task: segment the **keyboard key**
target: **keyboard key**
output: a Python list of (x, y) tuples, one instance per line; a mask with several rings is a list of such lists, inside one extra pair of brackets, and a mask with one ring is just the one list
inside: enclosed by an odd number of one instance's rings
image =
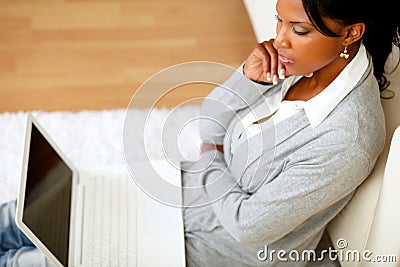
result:
[[(86, 239), (85, 244), (85, 261), (88, 265), (99, 266), (124, 266), (135, 267), (137, 262), (136, 257), (137, 252), (136, 241), (136, 188), (128, 176), (114, 176), (112, 177), (100, 176), (89, 179), (86, 186), (84, 235)], [(87, 258), (88, 254), (91, 257)]]

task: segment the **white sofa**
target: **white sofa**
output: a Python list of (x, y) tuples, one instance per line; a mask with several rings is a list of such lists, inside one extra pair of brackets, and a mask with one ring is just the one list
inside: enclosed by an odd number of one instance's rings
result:
[[(367, 179), (358, 189), (351, 201), (345, 208), (328, 226), (328, 233), (336, 249), (342, 253), (343, 257), (339, 259), (342, 266), (400, 266), (400, 209), (398, 205), (400, 200), (400, 95), (400, 67), (388, 77), (391, 82), (390, 89), (395, 92), (395, 97), (389, 100), (381, 99), (386, 118), (387, 138), (385, 147), (373, 171)], [(275, 24), (273, 17), (276, 12), (275, 8), (276, 0), (244, 0), (255, 34), (257, 43), (275, 37)], [(367, 262), (362, 259), (362, 252), (372, 259), (383, 259), (375, 256), (395, 256), (386, 259), (394, 262), (382, 264), (375, 262)], [(346, 248), (340, 249), (336, 243), (343, 238), (346, 242)], [(390, 143), (396, 128), (397, 142)], [(354, 255), (351, 251), (356, 251), (361, 257), (359, 262)], [(389, 159), (392, 163), (387, 166), (389, 150), (390, 151)], [(393, 62), (389, 61), (389, 69), (393, 66)], [(394, 53), (398, 59), (398, 48)], [(374, 254), (368, 254), (369, 250)]]

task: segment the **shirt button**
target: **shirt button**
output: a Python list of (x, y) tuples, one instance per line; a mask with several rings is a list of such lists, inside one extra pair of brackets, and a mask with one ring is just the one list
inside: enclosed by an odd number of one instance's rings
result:
[(297, 103), (294, 103), (294, 108), (297, 109), (303, 109), (304, 106), (303, 103), (299, 102), (295, 102)]

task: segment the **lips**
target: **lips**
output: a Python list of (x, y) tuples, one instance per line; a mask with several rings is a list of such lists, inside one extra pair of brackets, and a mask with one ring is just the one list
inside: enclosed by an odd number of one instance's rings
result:
[(280, 62), (284, 65), (293, 64), (294, 62), (293, 60), (289, 59), (283, 55), (279, 53), (278, 56)]

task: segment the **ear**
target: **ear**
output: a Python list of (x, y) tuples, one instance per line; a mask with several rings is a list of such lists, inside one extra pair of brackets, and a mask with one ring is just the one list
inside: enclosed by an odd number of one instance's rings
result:
[(365, 24), (363, 23), (355, 23), (345, 28), (343, 36), (345, 36), (344, 40), (344, 45), (350, 45), (358, 41), (363, 37), (365, 30)]

